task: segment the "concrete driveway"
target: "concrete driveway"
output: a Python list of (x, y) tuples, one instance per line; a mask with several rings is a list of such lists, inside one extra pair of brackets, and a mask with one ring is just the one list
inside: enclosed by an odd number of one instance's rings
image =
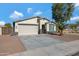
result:
[(57, 44), (65, 42), (57, 39), (52, 39), (54, 38), (50, 37), (50, 35), (46, 34), (39, 34), (41, 35), (36, 35), (24, 36), (19, 36), (21, 41), (22, 41), (24, 45), (27, 50), (38, 48), (45, 47)]
[(40, 35), (26, 36), (20, 36), (20, 38), (24, 45), (27, 49), (26, 51), (14, 54), (12, 55), (15, 56), (73, 56), (77, 55), (78, 57), (79, 53), (79, 40), (71, 41), (72, 42), (67, 42), (61, 41), (57, 39), (52, 39), (54, 38), (49, 35), (45, 34), (42, 34)]
[(79, 54), (79, 40), (75, 40), (75, 41), (60, 43), (55, 45), (56, 44), (46, 47), (38, 48), (26, 51), (18, 53), (11, 55), (12, 56), (78, 56)]

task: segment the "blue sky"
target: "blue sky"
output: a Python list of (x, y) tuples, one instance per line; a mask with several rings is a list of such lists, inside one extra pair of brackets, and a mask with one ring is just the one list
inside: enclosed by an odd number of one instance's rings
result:
[[(20, 19), (27, 18), (35, 16), (40, 16), (48, 18), (50, 20), (52, 20), (51, 8), (52, 4), (50, 3), (38, 3), (40, 4), (36, 3), (35, 4), (33, 3), (12, 3), (14, 4), (10, 3), (3, 3), (5, 4), (0, 4), (0, 25), (3, 25), (5, 23), (12, 23), (12, 22)], [(71, 21), (69, 22), (73, 23), (77, 20), (75, 19), (79, 19), (79, 4), (75, 4), (75, 8), (74, 6), (75, 9), (73, 13), (73, 16), (71, 17)]]

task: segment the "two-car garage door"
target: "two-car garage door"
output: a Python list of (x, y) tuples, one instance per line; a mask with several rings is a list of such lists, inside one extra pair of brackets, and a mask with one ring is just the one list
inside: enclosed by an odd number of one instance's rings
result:
[(34, 25), (29, 24), (31, 25), (22, 24), (20, 25), (18, 25), (18, 35), (35, 35), (33, 34), (37, 35), (38, 33), (38, 25), (36, 25), (32, 24)]

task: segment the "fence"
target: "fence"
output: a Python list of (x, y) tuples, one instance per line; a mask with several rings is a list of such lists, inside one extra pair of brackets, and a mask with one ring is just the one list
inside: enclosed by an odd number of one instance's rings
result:
[(2, 27), (2, 35), (8, 35), (12, 33), (13, 32), (13, 28), (9, 27)]

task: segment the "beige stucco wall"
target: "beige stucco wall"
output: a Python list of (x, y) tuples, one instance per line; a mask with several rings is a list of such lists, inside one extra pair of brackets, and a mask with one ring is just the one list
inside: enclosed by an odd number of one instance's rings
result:
[(54, 31), (56, 31), (56, 25), (54, 23)]
[(18, 24), (39, 24), (37, 22), (37, 18), (33, 18), (33, 19), (26, 20), (19, 22), (15, 23), (15, 32), (19, 32), (18, 31), (19, 27), (18, 29)]
[(18, 32), (18, 23), (15, 23), (15, 32)]
[(37, 24), (37, 18), (32, 18), (34, 19), (23, 20), (25, 21), (18, 22), (16, 23), (23, 24)]
[(2, 28), (0, 26), (0, 35), (2, 35)]
[(46, 30), (48, 33), (49, 29), (49, 24), (46, 24)]
[(42, 25), (48, 22), (48, 20), (41, 19), (40, 22), (40, 29), (42, 29)]

